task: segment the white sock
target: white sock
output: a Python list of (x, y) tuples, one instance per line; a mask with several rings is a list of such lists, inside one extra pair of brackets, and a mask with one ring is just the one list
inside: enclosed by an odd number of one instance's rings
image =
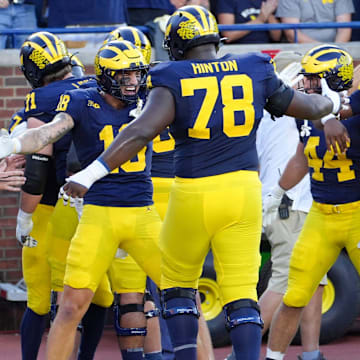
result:
[(272, 351), (271, 349), (267, 348), (266, 355), (267, 358), (274, 360), (283, 360), (285, 354), (282, 353), (278, 351)]

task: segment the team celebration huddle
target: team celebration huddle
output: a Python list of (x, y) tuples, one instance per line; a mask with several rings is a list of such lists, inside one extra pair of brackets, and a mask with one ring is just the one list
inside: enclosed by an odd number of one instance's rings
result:
[[(87, 75), (79, 57), (70, 53), (61, 37), (45, 31), (30, 34), (20, 49), (21, 70), (33, 89), (26, 95), (23, 108), (13, 115), (9, 130), (2, 129), (0, 135), (0, 189), (17, 191), (21, 187), (20, 205), (17, 217), (16, 236), (22, 246), (23, 275), (27, 286), (27, 307), (21, 324), (21, 343), (23, 359), (36, 359), (50, 311), (51, 324), (46, 347), (46, 359), (93, 359), (102, 335), (108, 307), (114, 307), (114, 324), (122, 360), (214, 359), (210, 335), (202, 312), (198, 286), (206, 256), (211, 250), (226, 325), (233, 347), (231, 358), (238, 360), (259, 360), (263, 334), (268, 330), (266, 360), (282, 360), (307, 311), (311, 311), (312, 342), (299, 358), (303, 360), (326, 359), (319, 349), (319, 330), (321, 318), (321, 296), (327, 273), (344, 249), (360, 274), (360, 130), (360, 90), (347, 94), (353, 86), (353, 60), (348, 51), (339, 46), (319, 43), (303, 54), (285, 50), (273, 58), (259, 52), (218, 55), (222, 41), (215, 18), (205, 7), (193, 5), (178, 8), (167, 21), (163, 44), (169, 55), (170, 61), (152, 62), (151, 45), (145, 34), (136, 27), (122, 26), (107, 35), (94, 58), (94, 75)], [(260, 247), (262, 231), (271, 236), (286, 231), (293, 237), (284, 243), (271, 242), (272, 275), (267, 289), (259, 300), (257, 290), (261, 260)], [(298, 233), (287, 228), (289, 217), (277, 211), (292, 189), (306, 179), (307, 204), (295, 220)], [(276, 164), (266, 164), (264, 158), (272, 151), (265, 148), (267, 141), (279, 142), (289, 127), (294, 134), (290, 145), (297, 151), (284, 162), (280, 177)], [(275, 171), (265, 194), (263, 179), (268, 165)]]

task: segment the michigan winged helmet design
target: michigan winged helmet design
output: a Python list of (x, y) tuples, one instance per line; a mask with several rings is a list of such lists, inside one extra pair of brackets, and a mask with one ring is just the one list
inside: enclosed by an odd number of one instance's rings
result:
[(142, 31), (135, 27), (129, 26), (121, 26), (111, 32), (105, 39), (104, 44), (110, 41), (115, 40), (125, 40), (129, 41), (141, 50), (142, 53), (147, 64), (149, 64), (151, 59), (151, 43), (147, 37)]
[(220, 41), (220, 36), (218, 30), (218, 26), (215, 17), (206, 9), (200, 6), (185, 6), (180, 8), (172, 14), (168, 21), (166, 28), (163, 47), (169, 52), (170, 58), (174, 60), (183, 60), (185, 52), (193, 47), (205, 44), (212, 43), (218, 45)]
[(122, 92), (121, 87), (126, 85), (116, 80), (116, 76), (119, 72), (124, 74), (128, 71), (139, 71), (139, 79), (138, 86), (142, 87), (146, 87), (146, 78), (148, 66), (140, 50), (134, 45), (131, 42), (123, 40), (115, 40), (107, 43), (100, 48), (95, 58), (95, 72), (98, 84), (103, 91), (119, 99), (128, 103), (134, 103), (137, 99), (137, 95), (124, 95)]
[(353, 60), (350, 54), (346, 50), (334, 45), (320, 45), (308, 51), (304, 56), (301, 62), (302, 68), (301, 73), (307, 76), (317, 75), (322, 78), (325, 78), (330, 89), (337, 91), (342, 91), (351, 88), (353, 75)]
[(22, 45), (20, 52), (20, 56), (21, 70), (23, 71), (24, 75), (34, 89), (35, 88), (43, 86), (43, 80), (46, 75), (56, 73), (71, 63), (70, 56), (63, 41), (55, 35), (48, 32), (38, 32), (29, 36)]

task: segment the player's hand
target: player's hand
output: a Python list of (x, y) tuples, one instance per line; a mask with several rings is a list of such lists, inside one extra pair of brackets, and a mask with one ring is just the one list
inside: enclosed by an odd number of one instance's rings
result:
[(17, 192), (21, 190), (21, 186), (26, 182), (26, 178), (23, 176), (24, 174), (23, 170), (14, 170), (12, 171), (8, 171), (4, 172), (0, 171), (0, 190)]
[(337, 92), (330, 89), (328, 85), (326, 80), (323, 78), (319, 81), (321, 81), (322, 95), (328, 98), (332, 101), (333, 105), (332, 114), (333, 114), (337, 115), (340, 111), (341, 110), (346, 108), (349, 103), (349, 99), (344, 92)]
[(69, 196), (65, 191), (63, 187), (65, 186), (61, 187), (59, 191), (58, 196), (59, 199), (62, 198), (64, 206), (66, 206), (68, 205), (75, 208), (78, 215), (78, 219), (80, 219), (82, 214), (83, 206), (83, 198)]
[(350, 145), (350, 137), (346, 128), (343, 124), (334, 117), (327, 120), (324, 125), (324, 132), (326, 141), (326, 145), (329, 152), (332, 148), (335, 154), (344, 153)]
[(14, 143), (15, 140), (10, 138), (10, 136), (7, 130), (5, 129), (1, 129), (0, 132), (0, 159), (4, 158), (14, 153), (15, 153), (15, 149), (16, 147)]
[(88, 190), (88, 188), (78, 183), (71, 181), (70, 178), (65, 180), (68, 182), (63, 186), (63, 188), (64, 192), (69, 196), (73, 197), (74, 198), (83, 198), (87, 192)]
[(31, 213), (24, 212), (20, 208), (17, 216), (16, 237), (22, 246), (32, 247), (36, 247), (37, 245), (37, 241), (29, 235), (32, 230), (33, 226), (32, 215)]
[(279, 206), (280, 206), (282, 198), (285, 192), (284, 188), (283, 190), (279, 185), (276, 185), (269, 194), (265, 195), (263, 202), (263, 227), (269, 226), (276, 218)]

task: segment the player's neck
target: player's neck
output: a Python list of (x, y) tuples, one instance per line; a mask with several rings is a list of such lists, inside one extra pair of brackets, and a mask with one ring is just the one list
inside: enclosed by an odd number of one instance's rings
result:
[(108, 104), (115, 109), (119, 110), (124, 108), (128, 105), (126, 103), (116, 98), (111, 95), (104, 92), (101, 92), (101, 95)]
[(216, 48), (214, 44), (207, 44), (199, 46), (189, 49), (186, 53), (185, 59), (189, 60), (195, 59), (197, 60), (201, 60), (216, 59), (217, 57)]

